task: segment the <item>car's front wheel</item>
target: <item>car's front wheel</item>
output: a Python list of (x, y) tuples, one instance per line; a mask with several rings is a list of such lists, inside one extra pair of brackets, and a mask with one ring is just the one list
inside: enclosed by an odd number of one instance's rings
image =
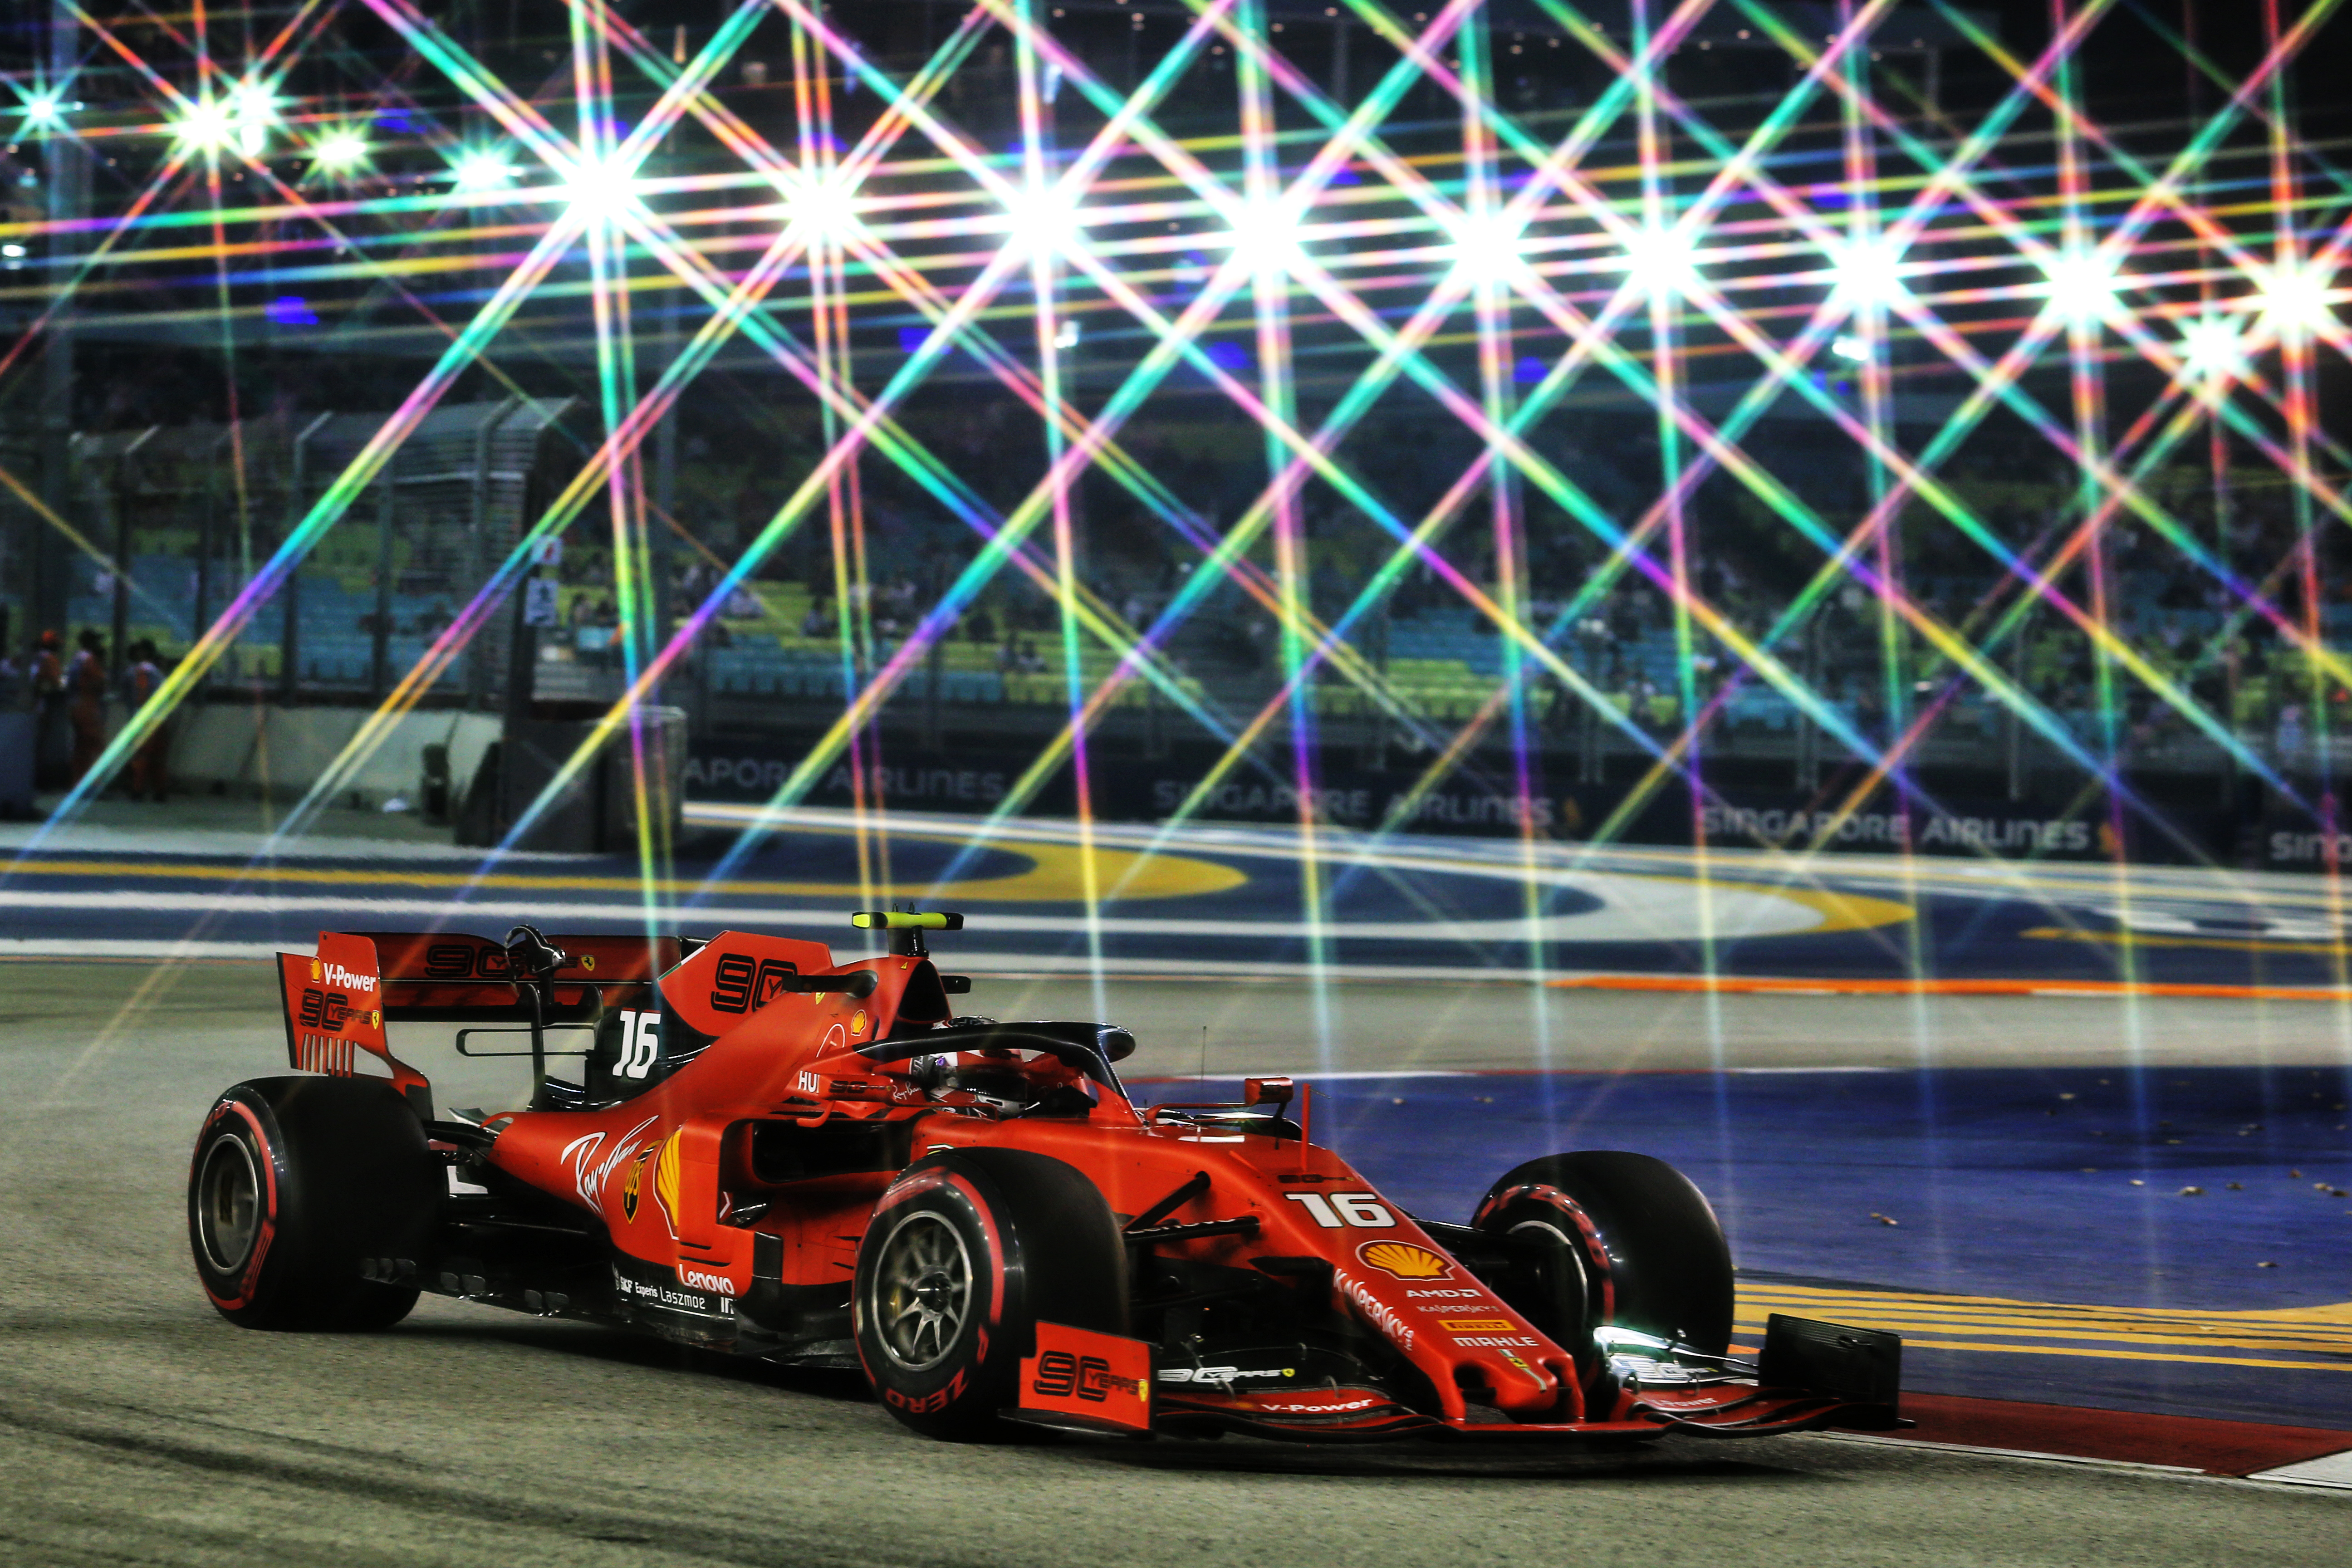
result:
[(207, 1113), (193, 1153), (187, 1197), (191, 1247), (201, 1284), (215, 1308), (232, 1322), (257, 1329), (363, 1331), (387, 1327), (406, 1316), (418, 1297), (417, 1289), (363, 1278), (362, 1259), (422, 1258), (432, 1237), (439, 1192), (421, 1124), (396, 1091), (378, 1079), (292, 1077), (248, 1081), (224, 1092)]
[(1727, 1349), (1733, 1320), (1733, 1274), (1727, 1245), (1716, 1216), (1700, 1190), (1672, 1165), (1649, 1156), (1626, 1152), (1590, 1151), (1546, 1157), (1519, 1165), (1496, 1183), (1474, 1215), (1473, 1226), (1504, 1240), (1512, 1258), (1508, 1278), (1495, 1281), (1497, 1291), (1549, 1337), (1589, 1363), (1592, 1330), (1609, 1325), (1671, 1340), (1718, 1356)]
[(1002, 1435), (998, 1413), (1017, 1404), (1018, 1363), (1032, 1353), (1040, 1320), (1102, 1332), (1127, 1331), (1126, 1253), (1109, 1207), (1089, 1179), (1066, 1163), (1024, 1151), (981, 1149), (932, 1154), (910, 1166), (878, 1201), (859, 1250), (853, 1288), (855, 1333), (861, 1362), (885, 1406), (903, 1424), (929, 1436), (964, 1440)]

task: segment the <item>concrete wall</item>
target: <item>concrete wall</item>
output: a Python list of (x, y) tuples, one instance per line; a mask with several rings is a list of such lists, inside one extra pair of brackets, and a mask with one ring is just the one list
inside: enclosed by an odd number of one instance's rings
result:
[[(298, 797), (310, 788), (360, 729), (371, 710), (363, 708), (253, 706), (239, 704), (207, 704), (182, 709), (171, 744), (171, 776), (177, 790)], [(416, 802), (423, 773), (422, 752), (429, 744), (447, 745), (452, 783), (461, 792), (472, 778), (485, 750), (499, 737), (502, 721), (493, 714), (440, 710), (411, 712), (399, 720), (339, 792), (339, 803), (374, 807), (394, 795)]]

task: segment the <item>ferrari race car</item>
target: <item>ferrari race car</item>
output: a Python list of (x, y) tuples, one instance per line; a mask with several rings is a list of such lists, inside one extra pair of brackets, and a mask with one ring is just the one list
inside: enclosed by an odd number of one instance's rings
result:
[[(938, 972), (924, 942), (961, 918), (893, 911), (852, 917), (887, 934), (888, 955), (837, 964), (824, 943), (752, 934), (676, 937), (321, 933), (315, 955), (279, 955), (290, 1076), (250, 1079), (221, 1094), (204, 1121), (190, 1166), (189, 1227), (202, 1288), (223, 1317), (257, 1330), (383, 1330), (426, 1291), (802, 1367), (861, 1368), (888, 1412), (919, 1434), (959, 1440), (1009, 1435), (1022, 1424), (1106, 1436), (1556, 1438), (1756, 1434), (1898, 1424), (1895, 1335), (1776, 1316), (1754, 1361), (1732, 1354), (1732, 1266), (1706, 1199), (1669, 1165), (1634, 1152), (1570, 1152), (1526, 1163), (1497, 1180), (1464, 1225), (1411, 1216), (1313, 1137), (1309, 1084), (1250, 1079), (1239, 1104), (1136, 1103), (1117, 1072), (1136, 1042), (1114, 1026), (955, 1016), (970, 979)], [(453, 1024), (458, 1053), (529, 1059), (526, 1110), (437, 1111), (427, 1079), (391, 1052), (387, 1025)]]

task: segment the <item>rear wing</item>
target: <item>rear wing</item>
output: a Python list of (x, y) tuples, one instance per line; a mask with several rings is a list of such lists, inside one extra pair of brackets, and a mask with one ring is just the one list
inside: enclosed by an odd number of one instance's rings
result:
[[(425, 1120), (432, 1116), (429, 1081), (390, 1053), (386, 1026), (396, 1021), (531, 1025), (534, 1011), (510, 973), (506, 948), (491, 939), (464, 933), (321, 932), (315, 954), (278, 954), (289, 1064), (298, 1070), (354, 1078), (362, 1052), (384, 1062), (394, 1081)], [(550, 940), (571, 957), (546, 987), (546, 1005), (536, 1020), (545, 1025), (593, 1025), (615, 1007), (655, 1008), (654, 985), (689, 949), (685, 938), (559, 934)]]
[(396, 1087), (406, 1096), (423, 1119), (431, 1119), (430, 1088), (425, 1077), (391, 1055), (385, 1032), (384, 988), (374, 942), (362, 934), (321, 931), (314, 955), (278, 953), (289, 1064), (297, 1069), (343, 1078), (357, 1077), (357, 1058), (362, 1051), (384, 1062)]
[[(384, 1016), (394, 1022), (529, 1023), (531, 1011), (512, 978), (506, 948), (492, 939), (468, 933), (353, 932), (370, 943), (381, 965)], [(623, 1006), (649, 1007), (653, 984), (687, 956), (689, 943), (677, 936), (552, 935), (547, 941), (571, 957), (547, 988), (544, 1023), (593, 1023), (607, 1010)]]

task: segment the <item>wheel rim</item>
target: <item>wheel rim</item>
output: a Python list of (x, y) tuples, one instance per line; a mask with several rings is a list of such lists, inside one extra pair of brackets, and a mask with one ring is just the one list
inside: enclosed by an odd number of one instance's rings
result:
[(1556, 1296), (1565, 1296), (1571, 1287), (1589, 1322), (1593, 1308), (1591, 1277), (1580, 1237), (1571, 1237), (1562, 1226), (1548, 1218), (1529, 1218), (1509, 1226), (1506, 1233), (1512, 1237), (1541, 1240), (1550, 1244), (1554, 1256), (1550, 1266), (1560, 1270), (1559, 1278), (1544, 1280), (1545, 1286)]
[(207, 1151), (200, 1169), (197, 1185), (198, 1232), (209, 1262), (221, 1272), (232, 1275), (244, 1266), (251, 1253), (260, 1227), (261, 1187), (252, 1152), (245, 1140), (231, 1132), (218, 1137)]
[(960, 1231), (941, 1215), (919, 1211), (901, 1219), (887, 1237), (877, 1262), (873, 1297), (876, 1322), (882, 1347), (893, 1362), (908, 1372), (924, 1372), (947, 1359), (969, 1315), (974, 1292), (974, 1275), (970, 1252)]

